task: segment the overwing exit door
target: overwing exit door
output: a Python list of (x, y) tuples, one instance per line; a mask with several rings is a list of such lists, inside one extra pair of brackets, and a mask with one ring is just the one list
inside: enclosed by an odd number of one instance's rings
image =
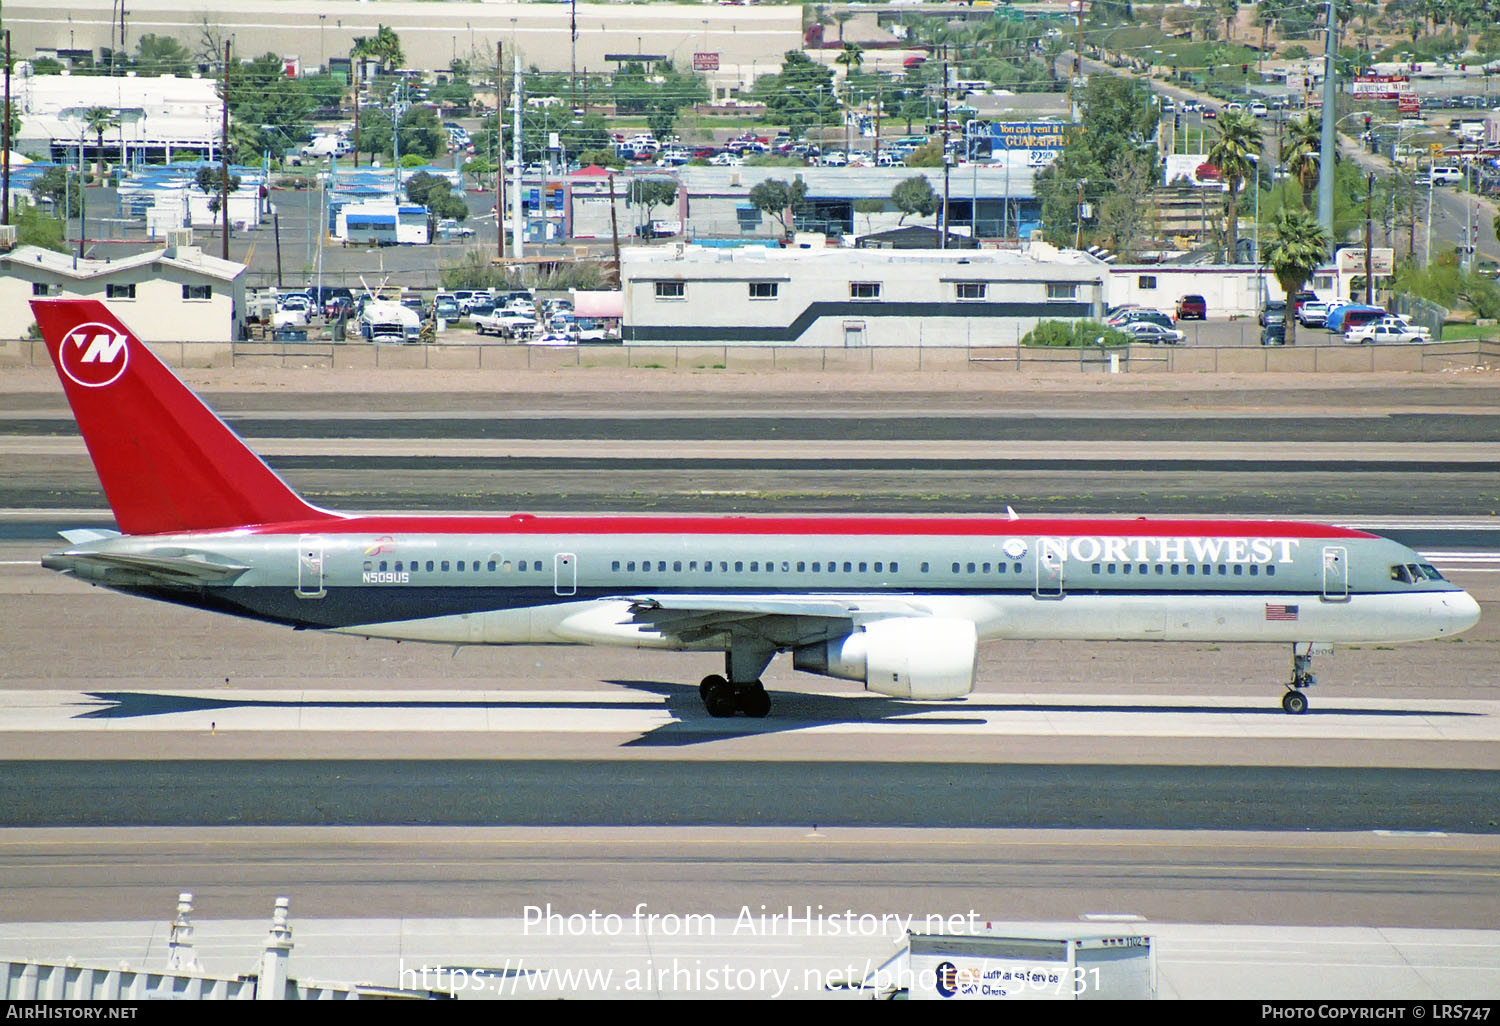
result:
[(323, 580), (324, 574), (324, 555), (322, 539), (317, 536), (304, 536), (299, 539), (297, 597), (302, 598), (320, 598), (327, 594)]
[(576, 594), (576, 585), (577, 571), (575, 554), (569, 553), (557, 553), (555, 557), (555, 580), (554, 589), (556, 594), (563, 596), (570, 596)]

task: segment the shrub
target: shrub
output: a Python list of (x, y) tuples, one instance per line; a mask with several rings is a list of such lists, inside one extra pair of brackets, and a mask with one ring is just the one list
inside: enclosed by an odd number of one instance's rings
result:
[(1075, 321), (1042, 321), (1022, 339), (1021, 344), (1027, 346), (1062, 347), (1081, 347), (1098, 345), (1101, 338), (1105, 345), (1125, 345), (1130, 341), (1125, 334), (1100, 322), (1089, 320)]

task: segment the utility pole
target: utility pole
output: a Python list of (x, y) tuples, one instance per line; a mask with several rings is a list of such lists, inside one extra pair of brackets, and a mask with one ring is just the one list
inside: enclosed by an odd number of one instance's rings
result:
[(1070, 120), (1073, 116), (1074, 98), (1074, 85), (1076, 80), (1081, 77), (1082, 42), (1083, 32), (1084, 0), (1077, 0), (1078, 8), (1075, 22), (1076, 26), (1075, 46), (1072, 71), (1069, 78), (1068, 91), (1068, 96), (1070, 108), (1069, 114)]
[(576, 44), (578, 36), (576, 16), (576, 0), (570, 0), (570, 111), (577, 109), (576, 87), (577, 79)]
[(363, 56), (357, 53), (353, 55), (354, 113), (353, 148), (353, 165), (356, 170), (359, 166), (361, 94), (360, 70), (363, 63)]
[(496, 131), (495, 152), (497, 167), (496, 201), (495, 206), (497, 221), (497, 259), (503, 261), (505, 254), (504, 224), (505, 216), (504, 184), (505, 180), (505, 155), (503, 133), (503, 43), (497, 41), (496, 48), (497, 62), (496, 85)]
[(949, 223), (949, 200), (950, 196), (948, 152), (949, 98), (949, 68), (945, 46), (942, 74), (943, 103), (942, 110), (941, 156), (943, 169), (943, 198), (941, 232), (939, 239), (939, 250), (947, 250), (946, 241)]
[(1325, 74), (1324, 78), (1318, 194), (1318, 222), (1328, 236), (1330, 247), (1333, 243), (1333, 184), (1336, 154), (1336, 74), (1335, 65), (1336, 43), (1336, 20), (1334, 0), (1327, 0), (1325, 35)]
[(1375, 175), (1373, 171), (1368, 173), (1367, 180), (1365, 241), (1365, 301), (1366, 305), (1373, 305), (1372, 217), (1372, 200), (1375, 181)]
[(524, 231), (521, 188), (522, 170), (522, 82), (519, 52), (513, 54), (514, 72), (512, 107), (513, 155), (518, 170), (512, 181), (513, 217), (512, 255), (516, 258), (524, 257)]
[(0, 187), (0, 224), (10, 225), (10, 158), (11, 140), (10, 136), (11, 114), (11, 32), (8, 28), (4, 32), (4, 44), (5, 50), (3, 128), (0, 128), (0, 135), (4, 136), (0, 143), (0, 176), (4, 185)]
[(228, 199), (229, 187), (228, 131), (229, 121), (229, 93), (230, 41), (224, 41), (223, 92), (221, 108), (221, 185), (220, 189), (221, 243), (221, 258), (225, 260), (229, 259), (229, 244), (228, 240), (229, 224)]
[(623, 288), (620, 263), (619, 242), (616, 207), (615, 176), (611, 173), (608, 177), (613, 257), (615, 277), (617, 287)]

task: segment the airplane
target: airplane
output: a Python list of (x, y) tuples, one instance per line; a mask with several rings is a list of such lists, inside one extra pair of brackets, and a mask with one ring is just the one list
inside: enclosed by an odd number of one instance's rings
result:
[(907, 700), (956, 700), (972, 691), (981, 641), (1054, 639), (1281, 643), (1291, 645), (1292, 675), (1281, 705), (1289, 714), (1305, 713), (1313, 657), (1337, 644), (1415, 641), (1453, 636), (1477, 624), (1479, 605), (1410, 548), (1371, 533), (1321, 524), (1270, 520), (1005, 517), (423, 515), (359, 515), (324, 510), (302, 499), (102, 304), (94, 300), (34, 300), (35, 316), (120, 530), (62, 531), (70, 547), (44, 557), (43, 566), (113, 590), (287, 626), (363, 637), (462, 645), (567, 644), (724, 652), (725, 672), (703, 678), (699, 693), (710, 716), (767, 716), (772, 704), (760, 678), (777, 653), (791, 652), (794, 669), (863, 683), (867, 691)]

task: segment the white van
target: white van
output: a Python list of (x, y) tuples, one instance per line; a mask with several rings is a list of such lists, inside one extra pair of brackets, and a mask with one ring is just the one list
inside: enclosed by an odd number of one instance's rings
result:
[(1455, 166), (1434, 166), (1429, 171), (1431, 182), (1435, 185), (1455, 185), (1463, 182), (1465, 177), (1462, 168)]

